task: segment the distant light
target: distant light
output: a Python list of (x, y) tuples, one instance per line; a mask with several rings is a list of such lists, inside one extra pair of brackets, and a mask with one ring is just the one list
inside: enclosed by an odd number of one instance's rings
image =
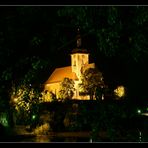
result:
[(14, 98), (14, 102), (17, 102), (18, 100), (18, 98)]
[(139, 132), (139, 141), (140, 143), (142, 139), (141, 135), (142, 135), (140, 130)]
[(91, 137), (89, 141), (90, 141), (91, 144), (92, 142), (92, 138)]
[(36, 115), (34, 115), (33, 114), (32, 119), (35, 119), (36, 117)]
[(104, 100), (104, 93), (102, 96), (102, 100)]
[(148, 113), (143, 113), (140, 115), (148, 116)]
[(138, 114), (141, 114), (141, 110), (139, 108), (137, 111)]

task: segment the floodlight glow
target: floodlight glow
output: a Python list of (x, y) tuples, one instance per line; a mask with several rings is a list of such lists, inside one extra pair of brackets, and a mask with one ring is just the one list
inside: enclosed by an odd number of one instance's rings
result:
[(33, 114), (32, 119), (35, 119), (37, 117), (34, 115)]
[(138, 108), (137, 113), (140, 114), (141, 112), (140, 108), (139, 110)]

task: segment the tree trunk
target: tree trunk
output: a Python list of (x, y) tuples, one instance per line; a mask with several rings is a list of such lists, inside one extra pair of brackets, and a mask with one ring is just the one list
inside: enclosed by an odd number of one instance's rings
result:
[(94, 93), (90, 92), (90, 100), (93, 100), (93, 94)]

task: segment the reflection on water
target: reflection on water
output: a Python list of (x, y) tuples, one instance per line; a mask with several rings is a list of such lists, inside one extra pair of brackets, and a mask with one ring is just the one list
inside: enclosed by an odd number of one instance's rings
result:
[(38, 142), (42, 143), (53, 142), (89, 142), (89, 138), (79, 137), (53, 137), (45, 135), (42, 135), (38, 136), (30, 138), (25, 138), (19, 141), (22, 142)]
[(51, 142), (51, 138), (47, 136), (43, 135), (41, 136), (37, 136), (34, 138), (29, 140), (32, 140), (32, 142)]
[(11, 137), (8, 138), (10, 139), (6, 139), (6, 141), (17, 142), (33, 142), (44, 143), (57, 142), (55, 143), (62, 142), (86, 142), (90, 143), (95, 142), (112, 142), (110, 141), (117, 142), (148, 142), (148, 134), (147, 130), (131, 130), (133, 131), (128, 131), (121, 133), (117, 135), (113, 135), (114, 137), (114, 139), (109, 139), (111, 138), (107, 135), (101, 134), (96, 137), (95, 136), (92, 140), (92, 135), (87, 134), (89, 133), (79, 132), (70, 132), (66, 133), (66, 132), (47, 135), (37, 135), (39, 136), (31, 135), (25, 135), (27, 134), (21, 135), (15, 135)]

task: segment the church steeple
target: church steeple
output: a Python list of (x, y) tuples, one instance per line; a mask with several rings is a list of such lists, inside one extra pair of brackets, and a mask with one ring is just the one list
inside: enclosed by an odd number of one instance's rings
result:
[(76, 43), (76, 49), (75, 47), (72, 51), (72, 53), (87, 53), (87, 50), (82, 47), (82, 37), (80, 33), (80, 28), (77, 29), (76, 41), (75, 39)]
[(76, 36), (77, 44), (77, 48), (80, 48), (81, 46), (82, 38), (81, 40), (80, 29), (79, 27), (77, 30), (77, 38)]
[(76, 74), (79, 79), (81, 75), (81, 71), (82, 67), (86, 64), (89, 64), (89, 54), (86, 49), (82, 48), (82, 39), (80, 34), (80, 30), (78, 27), (76, 39), (76, 43), (77, 47), (76, 48), (72, 50), (71, 59), (72, 72), (76, 72), (74, 73)]

